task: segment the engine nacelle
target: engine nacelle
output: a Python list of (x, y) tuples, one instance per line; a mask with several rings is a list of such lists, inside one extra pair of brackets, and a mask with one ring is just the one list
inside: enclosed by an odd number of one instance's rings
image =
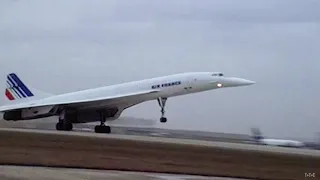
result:
[[(66, 114), (66, 118), (72, 121), (72, 123), (82, 123), (95, 122), (100, 120), (101, 113), (99, 111), (95, 110), (80, 110), (82, 111), (68, 112)], [(105, 114), (106, 118), (111, 118), (115, 116), (118, 112), (119, 111), (118, 108), (111, 108), (103, 110)]]
[(26, 120), (42, 118), (51, 116), (55, 115), (56, 111), (56, 108), (53, 106), (43, 106), (45, 107), (40, 107), (28, 108), (16, 110), (8, 111), (4, 113), (3, 118), (4, 119), (8, 121), (13, 121)]
[(99, 120), (100, 116), (100, 113), (96, 111), (78, 111), (78, 112), (70, 114), (67, 114), (66, 118), (71, 120), (74, 123), (81, 123), (94, 122), (98, 120)]

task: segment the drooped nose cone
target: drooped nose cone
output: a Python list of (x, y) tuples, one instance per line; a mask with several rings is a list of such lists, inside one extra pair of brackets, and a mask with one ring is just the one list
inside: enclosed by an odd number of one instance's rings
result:
[(227, 86), (231, 87), (238, 86), (246, 86), (255, 84), (256, 82), (250, 80), (239, 78), (235, 78), (231, 77), (233, 78), (228, 78), (227, 82)]
[(238, 79), (237, 82), (238, 85), (243, 86), (251, 85), (255, 84), (255, 82), (250, 80), (244, 79)]

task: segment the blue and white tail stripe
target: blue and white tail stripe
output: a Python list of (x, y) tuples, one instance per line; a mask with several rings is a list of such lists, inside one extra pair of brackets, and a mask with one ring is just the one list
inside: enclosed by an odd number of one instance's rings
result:
[(12, 73), (8, 75), (7, 76), (7, 88), (5, 93), (8, 99), (11, 100), (19, 99), (24, 98), (35, 96), (34, 95), (30, 90), (20, 79), (16, 74)]

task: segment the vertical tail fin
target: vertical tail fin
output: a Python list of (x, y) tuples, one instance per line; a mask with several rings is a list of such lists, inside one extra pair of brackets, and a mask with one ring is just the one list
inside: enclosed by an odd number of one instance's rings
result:
[(252, 136), (255, 141), (261, 141), (259, 140), (263, 139), (262, 133), (261, 132), (259, 128), (251, 128)]
[(6, 96), (8, 100), (12, 101), (25, 99), (33, 97), (40, 95), (42, 97), (47, 97), (51, 95), (43, 93), (38, 94), (34, 94), (34, 90), (31, 90), (15, 73), (11, 73), (7, 75), (6, 79), (6, 83), (7, 87), (5, 91), (5, 96)]

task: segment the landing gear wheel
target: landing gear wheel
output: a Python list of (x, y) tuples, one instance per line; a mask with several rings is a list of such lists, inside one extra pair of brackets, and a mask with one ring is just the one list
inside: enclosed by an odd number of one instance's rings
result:
[(65, 124), (65, 130), (68, 131), (72, 131), (73, 127), (73, 124), (72, 123), (69, 123)]
[(61, 131), (70, 131), (74, 128), (73, 127), (72, 123), (68, 123), (58, 122), (56, 125), (56, 130)]
[(104, 133), (108, 134), (111, 133), (111, 128), (110, 126), (106, 126), (105, 123), (106, 119), (106, 115), (104, 111), (101, 111), (100, 114), (100, 125), (95, 126), (95, 133)]
[(62, 110), (59, 116), (59, 121), (56, 125), (56, 130), (63, 131), (71, 131), (73, 129), (72, 118), (71, 119), (69, 115), (67, 118), (66, 114), (66, 110)]
[(165, 117), (161, 117), (160, 120), (161, 123), (166, 123), (167, 122), (167, 118)]
[(106, 133), (107, 134), (111, 133), (111, 127), (110, 126), (98, 125), (99, 126), (95, 126), (95, 132), (98, 133)]
[(63, 130), (63, 124), (60, 122), (56, 124), (56, 130), (60, 131)]
[(165, 106), (167, 98), (166, 98), (161, 97), (157, 99), (158, 101), (158, 103), (161, 108), (161, 115), (160, 122), (163, 123), (167, 122), (167, 118), (165, 116)]

